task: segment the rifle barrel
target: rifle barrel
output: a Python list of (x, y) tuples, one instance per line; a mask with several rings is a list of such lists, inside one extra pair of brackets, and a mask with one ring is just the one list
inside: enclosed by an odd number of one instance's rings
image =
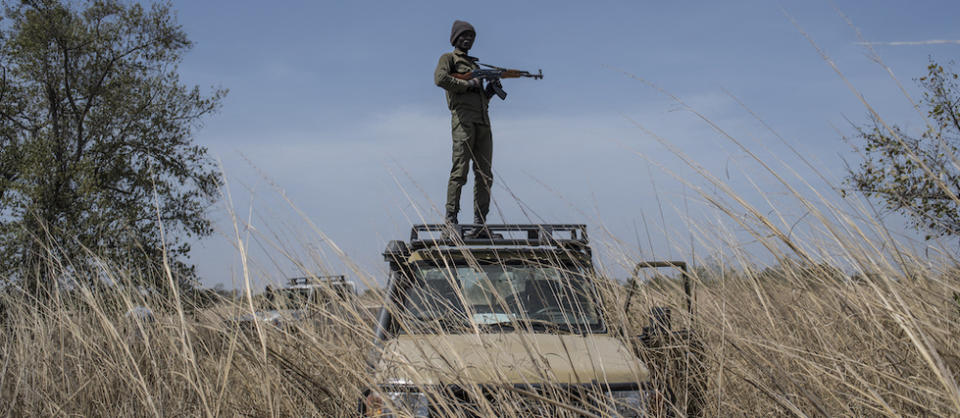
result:
[(537, 79), (543, 79), (542, 69), (538, 69), (538, 73), (534, 74), (528, 71), (512, 69), (505, 68), (478, 62), (477, 64), (491, 69), (501, 71), (501, 78), (514, 78), (525, 77)]

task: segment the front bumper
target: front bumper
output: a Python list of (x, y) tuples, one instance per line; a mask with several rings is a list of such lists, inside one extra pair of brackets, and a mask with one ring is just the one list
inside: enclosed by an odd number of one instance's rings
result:
[(592, 415), (634, 417), (650, 416), (651, 403), (655, 403), (656, 395), (650, 388), (650, 384), (623, 383), (619, 384), (563, 384), (473, 385), (469, 386), (451, 385), (425, 386), (403, 385), (382, 385), (376, 390), (368, 390), (360, 403), (361, 416), (397, 417), (402, 416), (427, 417), (452, 416), (480, 417), (487, 416), (524, 416), (543, 417)]

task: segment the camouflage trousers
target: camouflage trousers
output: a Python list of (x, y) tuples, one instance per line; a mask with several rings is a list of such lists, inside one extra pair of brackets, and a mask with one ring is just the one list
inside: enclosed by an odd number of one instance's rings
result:
[(452, 127), (453, 146), (452, 151), (452, 165), (447, 192), (446, 217), (455, 219), (460, 209), (461, 190), (467, 179), (470, 163), (473, 162), (474, 178), (474, 221), (478, 223), (485, 223), (486, 216), (489, 210), (491, 188), (493, 180), (491, 165), (493, 146), (490, 126), (481, 124), (467, 122), (463, 123), (454, 117)]

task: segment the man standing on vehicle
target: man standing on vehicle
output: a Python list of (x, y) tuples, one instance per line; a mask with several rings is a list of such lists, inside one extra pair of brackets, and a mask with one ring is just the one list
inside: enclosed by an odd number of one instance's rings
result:
[[(466, 73), (478, 68), (477, 59), (467, 55), (476, 37), (476, 31), (472, 25), (464, 21), (457, 20), (453, 23), (450, 40), (456, 50), (441, 55), (435, 71), (434, 80), (436, 85), (446, 90), (447, 103), (452, 115), (452, 167), (448, 184), (445, 221), (451, 225), (457, 224), (460, 205), (461, 189), (466, 182), (470, 164), (472, 160), (475, 180), (474, 191), (474, 224), (485, 224), (490, 204), (490, 193), (493, 180), (491, 165), (493, 146), (489, 116), (487, 109), (490, 98), (493, 94), (493, 87), (489, 82), (485, 89), (480, 79), (461, 80), (450, 75), (456, 73)], [(475, 238), (486, 237), (485, 227), (475, 231)]]

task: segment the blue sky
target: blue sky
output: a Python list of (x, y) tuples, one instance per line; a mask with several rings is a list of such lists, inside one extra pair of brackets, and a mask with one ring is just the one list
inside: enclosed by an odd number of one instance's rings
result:
[[(210, 209), (219, 233), (196, 244), (193, 259), (206, 285), (237, 283), (241, 269), (228, 207), (253, 227), (247, 231), (255, 281), (263, 282), (303, 273), (294, 261), (280, 255), (282, 248), (314, 272), (353, 272), (323, 237), (330, 238), (366, 276), (382, 279), (385, 269), (379, 255), (387, 240), (406, 238), (411, 222), (440, 221), (450, 157), (449, 115), (442, 91), (431, 82), (438, 56), (450, 50), (449, 33), (453, 19), (468, 20), (479, 32), (472, 54), (488, 63), (543, 72), (544, 80), (506, 80), (507, 100), (492, 102), (495, 176), (493, 222), (587, 222), (598, 242), (622, 240), (635, 256), (689, 258), (690, 241), (682, 219), (708, 226), (716, 220), (697, 208), (696, 194), (648, 160), (659, 162), (693, 184), (707, 184), (637, 125), (657, 133), (759, 206), (781, 194), (734, 145), (662, 93), (633, 77), (642, 78), (679, 97), (770, 161), (796, 168), (805, 179), (817, 177), (729, 95), (745, 103), (832, 180), (842, 179), (844, 158), (855, 164), (857, 157), (840, 137), (854, 133), (848, 121), (865, 122), (866, 109), (791, 22), (791, 17), (833, 58), (841, 70), (883, 116), (908, 128), (923, 124), (884, 69), (870, 59), (867, 49), (837, 11), (844, 12), (871, 42), (960, 40), (959, 2), (838, 1), (793, 2), (488, 2), (481, 6), (446, 2), (174, 1), (179, 21), (195, 44), (180, 66), (184, 83), (230, 88), (221, 112), (209, 118), (195, 138), (223, 163), (232, 199)], [(960, 56), (960, 43), (904, 46), (878, 45), (874, 47), (915, 98), (920, 97), (912, 78), (923, 75), (929, 56), (945, 62)], [(616, 265), (617, 254), (600, 252), (604, 260)], [(890, 216), (890, 225), (902, 231), (903, 220)], [(804, 215), (783, 207), (786, 218)]]

